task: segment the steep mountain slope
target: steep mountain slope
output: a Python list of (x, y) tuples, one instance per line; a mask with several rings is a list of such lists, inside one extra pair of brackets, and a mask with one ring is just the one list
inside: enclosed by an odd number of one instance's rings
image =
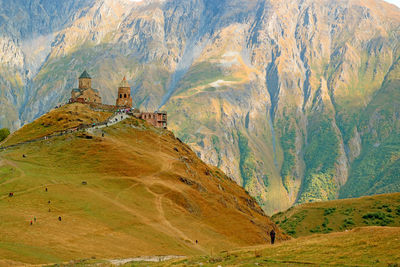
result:
[[(398, 90), (400, 46), (400, 10), (394, 6), (378, 0), (361, 1), (357, 0), (324, 1), (308, 0), (285, 1), (263, 0), (229, 1), (193, 0), (143, 1), (139, 3), (126, 0), (81, 1), (83, 6), (55, 36), (51, 45), (47, 47), (48, 55), (35, 76), (30, 81), (9, 78), (15, 96), (27, 95), (21, 88), (29, 88), (30, 95), (24, 101), (15, 99), (21, 109), (9, 111), (10, 117), (0, 119), (0, 125), (10, 125), (19, 118), (23, 124), (31, 121), (59, 102), (66, 101), (79, 73), (87, 68), (94, 78), (94, 87), (99, 88), (106, 102), (113, 103), (117, 85), (125, 74), (132, 85), (135, 105), (143, 109), (153, 110), (161, 107), (168, 110), (171, 129), (183, 140), (190, 145), (203, 160), (220, 168), (252, 194), (268, 213), (286, 209), (292, 204), (368, 194), (397, 191), (399, 179), (395, 177), (398, 166), (399, 136), (399, 119)], [(390, 153), (384, 161), (374, 163), (374, 170), (365, 168), (371, 157)], [(21, 66), (23, 57), (15, 56), (15, 65)], [(8, 54), (19, 55), (13, 47), (8, 45)], [(4, 104), (2, 108), (13, 109), (13, 104)], [(374, 172), (383, 167), (388, 167), (387, 171)], [(54, 2), (46, 2), (49, 7)], [(378, 140), (387, 140), (387, 144)]]
[(302, 204), (291, 208), (286, 211), (275, 214), (272, 218), (285, 232), (294, 237), (311, 235), (315, 233), (326, 233), (342, 231), (360, 227), (375, 225), (378, 226), (400, 226), (400, 193), (394, 193), (351, 199), (336, 200), (323, 202)]
[[(26, 104), (32, 97), (38, 88), (31, 85), (43, 63), (46, 59), (51, 50), (51, 46), (54, 39), (58, 32), (84, 13), (87, 6), (95, 1), (93, 0), (62, 1), (40, 0), (20, 0), (12, 1), (2, 0), (0, 3), (0, 114), (0, 125), (14, 129), (18, 129), (21, 125), (21, 116)], [(48, 106), (43, 109), (41, 114), (48, 110)], [(51, 106), (55, 104), (53, 99)]]
[[(0, 181), (0, 218), (0, 258), (29, 263), (45, 263), (92, 257), (103, 258), (130, 257), (140, 255), (167, 255), (209, 253), (212, 249), (219, 250), (268, 242), (268, 231), (275, 227), (280, 239), (285, 238), (257, 204), (245, 191), (216, 168), (206, 165), (184, 144), (175, 138), (171, 132), (154, 128), (139, 120), (132, 118), (100, 130), (91, 130), (87, 133), (77, 132), (11, 148), (1, 152)], [(86, 107), (80, 104), (73, 104), (59, 109), (32, 123), (36, 124), (43, 120), (49, 121), (50, 116), (56, 125), (59, 118), (65, 118), (68, 110), (73, 109), (85, 117)], [(28, 136), (24, 131), (41, 126), (28, 125), (15, 133), (13, 137)], [(106, 136), (101, 137), (102, 130)], [(11, 191), (15, 196), (9, 197)]]

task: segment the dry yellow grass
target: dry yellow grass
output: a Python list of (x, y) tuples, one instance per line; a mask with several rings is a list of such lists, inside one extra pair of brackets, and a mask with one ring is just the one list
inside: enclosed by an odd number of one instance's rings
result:
[(11, 135), (1, 146), (7, 146), (34, 139), (43, 137), (58, 132), (77, 127), (82, 124), (89, 124), (103, 122), (113, 114), (109, 112), (101, 112), (92, 110), (88, 105), (76, 103), (62, 106), (61, 108), (55, 109), (31, 123), (26, 125), (16, 132)]
[[(206, 256), (194, 257), (183, 260), (176, 260), (160, 264), (154, 264), (154, 266), (198, 266), (201, 264), (203, 266), (300, 266), (304, 265), (319, 266), (398, 266), (400, 263), (400, 228), (394, 227), (364, 227), (345, 232), (341, 232), (324, 235), (316, 235), (304, 237), (276, 244), (277, 245), (260, 246), (222, 253), (212, 256)], [(142, 264), (147, 266), (150, 264)]]
[[(0, 153), (0, 258), (8, 262), (39, 263), (53, 263), (85, 258), (124, 258), (145, 255), (173, 254), (188, 255), (202, 254), (244, 246), (264, 243), (268, 241), (267, 233), (274, 225), (255, 202), (244, 190), (218, 170), (203, 163), (185, 144), (181, 143), (168, 131), (156, 129), (137, 119), (130, 119), (104, 129), (105, 137), (101, 138), (101, 132), (95, 132), (90, 140), (80, 133), (72, 134), (19, 146)], [(33, 128), (29, 124), (14, 136), (25, 136)], [(35, 216), (38, 221), (32, 225), (28, 224)], [(14, 197), (8, 198), (8, 192), (14, 192)], [(52, 112), (44, 117), (51, 118), (55, 116)], [(279, 238), (285, 237), (276, 228)], [(58, 221), (60, 215), (63, 221)]]

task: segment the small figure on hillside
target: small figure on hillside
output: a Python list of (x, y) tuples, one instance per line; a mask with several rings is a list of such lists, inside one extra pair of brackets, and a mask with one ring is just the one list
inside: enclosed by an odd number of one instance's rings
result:
[(26, 158), (26, 155), (24, 154), (21, 156), (24, 158)]
[(11, 193), (10, 191), (9, 196), (9, 197), (13, 197), (14, 196), (12, 191)]
[(35, 216), (34, 219), (35, 224), (37, 220)]
[(198, 244), (198, 240), (196, 240), (196, 244)]
[(30, 225), (33, 225), (32, 219), (30, 222)]
[(60, 221), (62, 220), (60, 215), (58, 218), (59, 222)]
[(48, 192), (48, 188), (46, 186), (45, 191), (46, 192)]
[(102, 136), (103, 138), (105, 134), (103, 133), (105, 132), (102, 132)]
[(52, 201), (48, 200), (48, 204), (52, 203), (50, 202)]
[(276, 234), (274, 230), (272, 229), (270, 233), (271, 243), (272, 244), (274, 244), (275, 240), (275, 236)]

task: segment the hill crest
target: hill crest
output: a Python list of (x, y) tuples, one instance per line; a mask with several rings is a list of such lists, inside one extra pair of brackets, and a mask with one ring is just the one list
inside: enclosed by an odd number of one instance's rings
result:
[[(7, 219), (0, 221), (0, 234), (4, 237), (0, 246), (0, 258), (31, 263), (47, 263), (91, 256), (106, 258), (128, 257), (141, 255), (176, 254), (189, 255), (269, 242), (268, 231), (275, 229), (278, 239), (287, 238), (269, 219), (255, 201), (240, 187), (219, 170), (202, 162), (187, 145), (181, 142), (169, 131), (152, 127), (142, 120), (131, 117), (103, 129), (90, 128), (87, 132), (79, 131), (35, 142), (14, 146), (0, 153), (0, 181), (1, 187), (0, 216)], [(62, 108), (53, 111), (16, 132), (7, 142), (9, 144), (25, 138), (48, 118), (57, 125), (57, 117), (65, 114)], [(78, 103), (64, 108), (81, 108)], [(28, 224), (35, 216), (38, 220), (32, 225)], [(46, 129), (61, 129), (53, 125)], [(8, 192), (14, 192), (14, 197), (8, 197)], [(58, 216), (62, 217), (62, 221), (57, 220)]]

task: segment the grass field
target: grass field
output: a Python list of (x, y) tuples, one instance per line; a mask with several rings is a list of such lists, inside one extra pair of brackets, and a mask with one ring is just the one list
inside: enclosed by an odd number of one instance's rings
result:
[(198, 256), (180, 260), (175, 260), (158, 264), (149, 265), (148, 263), (134, 264), (136, 265), (128, 264), (124, 266), (304, 266), (399, 266), (400, 262), (400, 228), (396, 227), (364, 227), (345, 232), (332, 233), (324, 235), (320, 234), (304, 237), (283, 242), (273, 245), (252, 247), (234, 251), (224, 252), (210, 256)]
[(348, 230), (356, 227), (369, 226), (400, 226), (400, 193), (378, 195), (359, 198), (338, 200), (322, 202), (308, 203), (293, 207), (286, 211), (275, 214), (272, 218), (286, 233), (294, 237), (310, 235), (316, 233), (327, 233)]
[[(104, 129), (105, 137), (101, 137), (100, 129), (92, 134), (76, 133), (18, 146), (0, 153), (0, 260), (0, 265), (57, 263), (77, 259), (93, 258), (100, 259), (125, 258), (147, 255), (197, 255), (244, 246), (267, 243), (269, 239), (267, 232), (274, 227), (280, 239), (285, 238), (256, 203), (244, 190), (218, 170), (205, 164), (184, 144), (178, 141), (170, 131), (156, 129), (139, 120), (133, 118)], [(16, 142), (33, 135), (29, 133), (39, 125), (28, 125), (15, 134), (8, 142)], [(56, 113), (49, 113), (46, 117), (57, 119)], [(40, 118), (32, 124), (42, 123)], [(15, 193), (13, 197), (7, 196), (11, 192)]]
[(43, 137), (58, 132), (77, 127), (81, 124), (89, 124), (103, 122), (109, 118), (113, 114), (110, 112), (106, 112), (94, 111), (87, 105), (77, 103), (75, 104), (65, 105), (60, 108), (55, 109), (39, 118), (32, 123), (26, 125), (16, 132), (9, 136), (9, 138), (2, 143), (1, 146), (7, 146), (34, 139)]

